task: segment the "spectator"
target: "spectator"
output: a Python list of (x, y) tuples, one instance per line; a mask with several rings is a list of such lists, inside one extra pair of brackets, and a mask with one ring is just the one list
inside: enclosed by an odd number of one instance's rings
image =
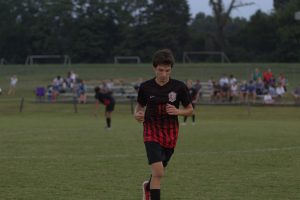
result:
[(263, 78), (262, 74), (259, 68), (256, 68), (252, 75), (252, 80), (256, 81), (260, 78), (261, 80)]
[(282, 99), (280, 98), (285, 94), (285, 90), (282, 84), (278, 84), (276, 88), (276, 95), (278, 99)]
[(194, 86), (194, 87), (198, 92), (198, 94), (199, 100), (202, 96), (202, 86), (200, 80), (196, 80), (196, 82)]
[(264, 87), (265, 89), (264, 83), (261, 78), (258, 78), (256, 84), (255, 83), (256, 91), (256, 95), (261, 95), (265, 94)]
[(80, 103), (85, 104), (87, 100), (86, 90), (86, 86), (83, 80), (79, 80), (79, 82), (77, 88), (77, 95), (78, 103)]
[(229, 86), (230, 86), (237, 83), (237, 79), (234, 77), (235, 76), (231, 74), (229, 77)]
[(298, 104), (300, 103), (300, 83), (294, 90), (292, 93), (293, 96), (295, 100), (295, 103)]
[(212, 91), (211, 101), (214, 102), (219, 101), (221, 98), (221, 88), (219, 84), (220, 83), (215, 82), (217, 81), (212, 81), (213, 87), (213, 93)]
[(273, 75), (272, 72), (270, 68), (268, 68), (268, 70), (264, 72), (263, 73), (263, 80), (265, 84), (265, 85), (269, 85), (271, 80), (272, 77), (273, 79)]
[(287, 92), (287, 81), (283, 73), (280, 73), (279, 77), (278, 78), (278, 84), (283, 85), (285, 92)]
[(240, 97), (240, 101), (242, 102), (246, 102), (247, 94), (247, 86), (248, 88), (246, 80), (243, 80), (242, 83), (239, 88)]
[(248, 102), (250, 96), (252, 99), (252, 103), (255, 103), (256, 99), (256, 88), (255, 84), (253, 80), (250, 80), (248, 85), (247, 86), (247, 100)]
[(236, 102), (238, 98), (239, 94), (239, 90), (238, 85), (236, 82), (233, 82), (230, 87), (230, 96), (229, 101), (232, 102)]
[(274, 102), (274, 101), (271, 95), (269, 94), (271, 93), (267, 93), (264, 95), (264, 99), (262, 100), (264, 100), (264, 104), (273, 104)]
[(16, 87), (18, 80), (17, 76), (15, 75), (14, 75), (10, 77), (10, 87), (8, 93), (8, 95), (15, 95), (16, 91)]

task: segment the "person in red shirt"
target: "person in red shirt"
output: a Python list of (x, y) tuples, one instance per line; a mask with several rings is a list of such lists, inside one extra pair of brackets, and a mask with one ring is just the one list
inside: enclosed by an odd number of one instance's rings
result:
[(265, 85), (269, 85), (270, 82), (273, 77), (273, 76), (272, 72), (270, 68), (268, 68), (268, 70), (263, 72), (263, 80), (265, 84)]
[[(186, 86), (183, 82), (170, 78), (171, 72), (174, 65), (174, 58), (172, 52), (167, 49), (162, 49), (154, 53), (153, 60), (153, 68), (155, 75), (155, 77), (141, 84), (138, 93), (137, 104), (135, 110), (134, 116), (137, 121), (143, 123), (144, 131), (143, 131), (145, 147), (149, 164), (152, 172), (150, 180), (143, 183), (143, 199), (148, 200), (160, 200), (160, 184), (166, 167), (174, 151), (177, 142), (179, 125), (178, 120), (178, 116), (187, 116), (191, 115), (193, 111), (192, 102), (189, 92)], [(183, 108), (179, 108), (180, 102), (183, 106)]]

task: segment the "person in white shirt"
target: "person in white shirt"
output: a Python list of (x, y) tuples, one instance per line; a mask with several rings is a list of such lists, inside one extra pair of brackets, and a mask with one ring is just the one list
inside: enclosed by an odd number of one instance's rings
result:
[(12, 75), (14, 76), (10, 77), (10, 87), (8, 93), (8, 95), (15, 95), (17, 82), (18, 82), (18, 79), (16, 75)]
[(281, 84), (279, 84), (276, 88), (276, 94), (278, 98), (280, 98), (284, 95), (285, 91), (284, 86)]
[(264, 104), (273, 104), (274, 102), (274, 101), (271, 95), (269, 94), (271, 93), (268, 93), (264, 95)]

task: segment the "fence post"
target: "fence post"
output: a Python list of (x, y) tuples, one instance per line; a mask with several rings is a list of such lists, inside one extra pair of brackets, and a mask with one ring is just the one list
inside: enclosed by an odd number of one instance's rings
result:
[(24, 97), (22, 97), (21, 100), (19, 108), (19, 109), (20, 114), (23, 110), (24, 104)]

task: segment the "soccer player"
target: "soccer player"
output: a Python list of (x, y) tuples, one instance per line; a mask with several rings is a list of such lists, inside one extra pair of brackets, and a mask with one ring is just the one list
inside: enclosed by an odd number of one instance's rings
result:
[[(194, 110), (197, 102), (198, 102), (199, 96), (199, 91), (193, 86), (193, 82), (192, 80), (188, 80), (186, 84), (192, 100), (192, 105)], [(195, 125), (195, 114), (193, 111), (192, 118), (192, 125)], [(184, 116), (183, 122), (182, 125), (186, 125), (186, 123), (188, 116)]]
[[(178, 116), (187, 116), (192, 114), (193, 109), (190, 95), (186, 86), (183, 82), (169, 78), (174, 64), (174, 58), (172, 52), (167, 49), (163, 49), (154, 53), (153, 60), (153, 68), (155, 75), (155, 77), (141, 84), (139, 90), (134, 116), (138, 122), (143, 122), (144, 130), (144, 142), (148, 160), (151, 170), (150, 180), (143, 183), (143, 199), (148, 200), (160, 200), (160, 184), (166, 167), (174, 151), (178, 136)], [(180, 102), (184, 106), (180, 109), (179, 107)]]
[(96, 104), (96, 110), (99, 106), (99, 102), (100, 102), (105, 105), (105, 110), (106, 124), (106, 128), (107, 130), (111, 130), (111, 116), (114, 109), (115, 103), (115, 99), (113, 97), (111, 92), (103, 92), (100, 87), (96, 87), (95, 90), (95, 98), (97, 99)]

